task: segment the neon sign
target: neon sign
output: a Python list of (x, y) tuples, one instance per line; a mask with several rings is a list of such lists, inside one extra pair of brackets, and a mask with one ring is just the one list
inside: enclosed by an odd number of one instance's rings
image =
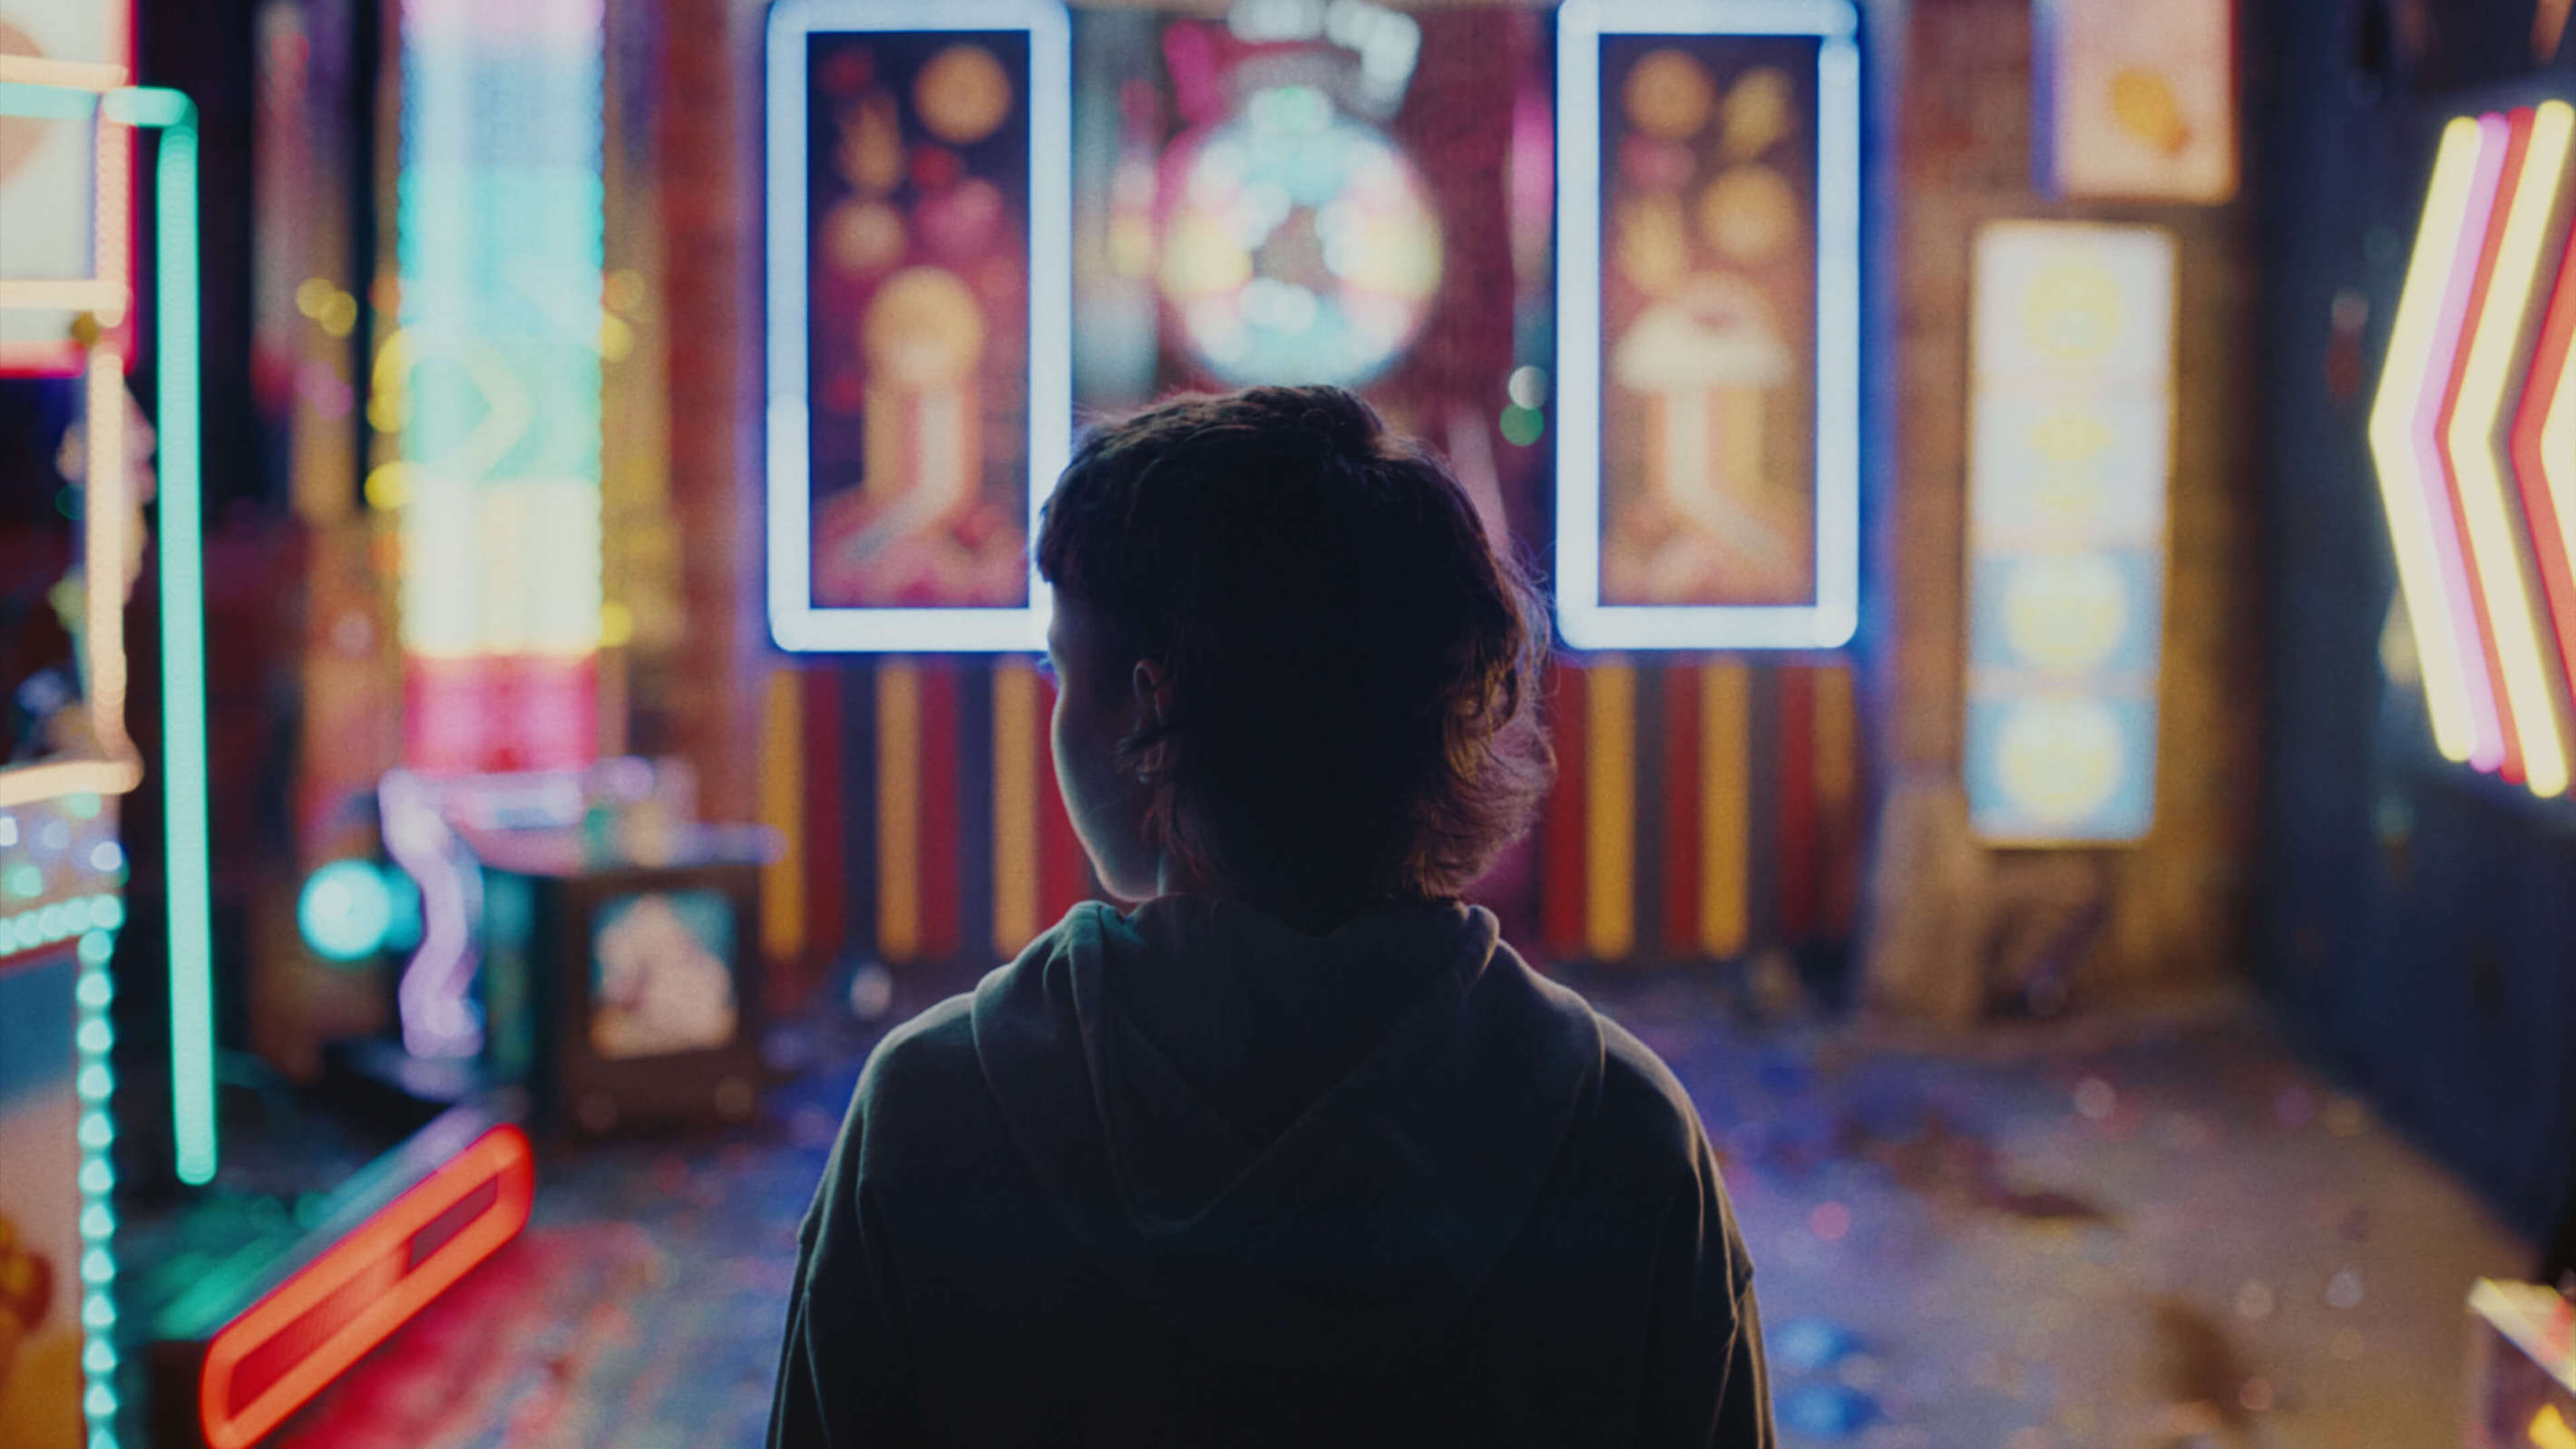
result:
[(526, 1136), (514, 1126), (495, 1125), (437, 1165), (425, 1177), (360, 1222), (211, 1335), (197, 1377), (197, 1415), (209, 1449), (247, 1449), (526, 1226), (533, 1197), (533, 1158)]
[(2519, 783), (2545, 799), (2567, 792), (2576, 745), (2576, 567), (2576, 372), (2568, 357), (2576, 329), (2576, 247), (2569, 247), (2569, 161), (2576, 148), (2576, 108), (2555, 100), (2537, 107), (2454, 119), (2443, 131), (2368, 430), (2437, 750), (2446, 757)]

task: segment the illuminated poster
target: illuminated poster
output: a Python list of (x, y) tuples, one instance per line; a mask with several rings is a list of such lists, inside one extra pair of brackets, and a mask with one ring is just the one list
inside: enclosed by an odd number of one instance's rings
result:
[[(119, 317), (126, 311), (122, 290), (132, 285), (132, 128), (94, 125), (89, 96), (60, 90), (61, 116), (0, 115), (0, 258), (0, 291), (14, 283), (63, 284), (103, 279), (116, 290), (87, 295), (76, 286), (64, 289), (58, 306), (0, 305), (0, 374), (68, 375), (82, 370), (84, 352), (70, 331), (79, 312)], [(134, 61), (133, 0), (0, 0), (0, 54), (82, 68), (109, 66), (130, 76)]]
[(1040, 587), (1028, 562), (1035, 512), (1064, 461), (1070, 418), (1067, 311), (1067, 41), (1061, 8), (1041, 3), (788, 4), (771, 12), (769, 615), (782, 647), (827, 650), (1036, 648), (1042, 636)]
[(1965, 778), (1973, 824), (1992, 843), (2122, 842), (2142, 837), (2152, 819), (2172, 404), (2175, 248), (2168, 232), (2142, 227), (2010, 221), (1981, 231), (1974, 258), (1968, 550), (1969, 626)]
[(2034, 19), (2034, 143), (2038, 188), (2052, 196), (2213, 203), (2229, 200), (2238, 188), (2234, 0), (2037, 0)]
[(1568, 4), (1559, 28), (1560, 331), (1558, 581), (1561, 627), (1576, 648), (1816, 648), (1842, 645), (1856, 626), (1857, 561), (1858, 87), (1853, 12), (1844, 4), (1653, 3)]

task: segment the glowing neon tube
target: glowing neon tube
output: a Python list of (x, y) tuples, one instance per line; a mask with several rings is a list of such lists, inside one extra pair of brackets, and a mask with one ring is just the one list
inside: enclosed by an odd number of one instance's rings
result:
[(158, 271), (160, 581), (164, 680), (164, 748), (174, 1120), (178, 1177), (193, 1186), (212, 1181), (218, 1162), (214, 1069), (210, 852), (206, 739), (198, 297), (197, 140), (194, 108), (182, 98), (162, 135), (156, 169), (156, 236)]
[(2457, 375), (2444, 410), (2441, 439), (2465, 526), (2490, 660), (2502, 685), (2506, 773), (2544, 797), (2562, 793), (2568, 784), (2567, 741), (2540, 647), (2533, 598), (2496, 436), (2534, 287), (2545, 220), (2553, 207), (2559, 179), (2541, 162), (2565, 159), (2566, 137), (2563, 126), (2542, 138), (2530, 110), (2480, 121), (2492, 133), (2501, 126), (2506, 142), (2497, 175), (2494, 211), (2467, 311)]
[[(533, 1159), (527, 1138), (516, 1126), (494, 1126), (220, 1329), (208, 1344), (198, 1379), (198, 1417), (209, 1449), (247, 1449), (526, 1226), (533, 1198)], [(245, 1381), (245, 1376), (264, 1368), (274, 1374)]]
[(2502, 713), (2500, 675), (2470, 553), (2471, 543), (2443, 440), (2454, 403), (2467, 326), (2484, 271), (2488, 235), (2510, 136), (2501, 117), (2467, 122), (2475, 139), (2459, 229), (2442, 246), (2447, 277), (2435, 321), (2428, 368), (2417, 404), (2413, 436), (2428, 492), (2448, 527), (2443, 537), (2443, 579), (2468, 681), (2475, 741), (2468, 762), (2484, 771), (2517, 768)]
[[(2512, 423), (2511, 453), (2558, 649), (2561, 683), (2576, 679), (2576, 237), (2563, 252), (2552, 297), (2541, 320), (2521, 404)], [(2576, 117), (2563, 102), (2551, 102), (2541, 108), (2541, 124), (2555, 111), (2562, 129)]]
[(2433, 388), (2433, 350), (2444, 298), (2465, 222), (2480, 133), (2475, 123), (2463, 117), (2445, 129), (2391, 333), (2385, 369), (2372, 407), (2368, 430), (2398, 571), (2419, 658), (2436, 747), (2447, 759), (2471, 761), (2478, 739), (2474, 695), (2481, 686), (2463, 646), (2464, 633), (2474, 636), (2474, 621), (2461, 619), (2450, 577), (2457, 567), (2455, 527), (2447, 496), (2418, 440), (2422, 400)]

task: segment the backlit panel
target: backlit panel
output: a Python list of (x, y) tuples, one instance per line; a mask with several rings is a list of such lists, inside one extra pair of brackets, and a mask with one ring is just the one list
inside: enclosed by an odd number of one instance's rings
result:
[(1559, 197), (1556, 590), (1561, 631), (1576, 649), (1836, 648), (1858, 625), (1859, 64), (1854, 11), (1840, 0), (1570, 0), (1559, 15), (1557, 188)]
[(796, 651), (1034, 650), (1043, 647), (1047, 592), (1031, 566), (1029, 541), (1070, 446), (1070, 35), (1062, 6), (1044, 0), (787, 0), (770, 10), (768, 37), (768, 616), (775, 641)]
[(2172, 446), (2177, 243), (2159, 228), (2081, 223), (2003, 222), (1978, 234), (1974, 266), (1968, 551), (1969, 622), (1964, 776), (1973, 826), (1982, 840), (2017, 845), (2132, 842), (2145, 835), (2153, 819)]

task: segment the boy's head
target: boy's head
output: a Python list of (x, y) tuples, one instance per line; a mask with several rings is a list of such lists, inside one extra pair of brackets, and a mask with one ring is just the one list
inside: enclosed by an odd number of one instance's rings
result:
[(1526, 825), (1552, 769), (1534, 700), (1547, 637), (1536, 597), (1518, 568), (1490, 548), (1471, 502), (1440, 462), (1387, 431), (1368, 405), (1337, 387), (1270, 388), (1166, 401), (1086, 436), (1046, 508), (1036, 560), (1057, 594), (1050, 649), (1061, 680), (1052, 733), (1059, 781), (1084, 842), (1111, 893), (1135, 900), (1174, 886), (1238, 896), (1295, 919), (1330, 922), (1373, 902), (1455, 895)]

